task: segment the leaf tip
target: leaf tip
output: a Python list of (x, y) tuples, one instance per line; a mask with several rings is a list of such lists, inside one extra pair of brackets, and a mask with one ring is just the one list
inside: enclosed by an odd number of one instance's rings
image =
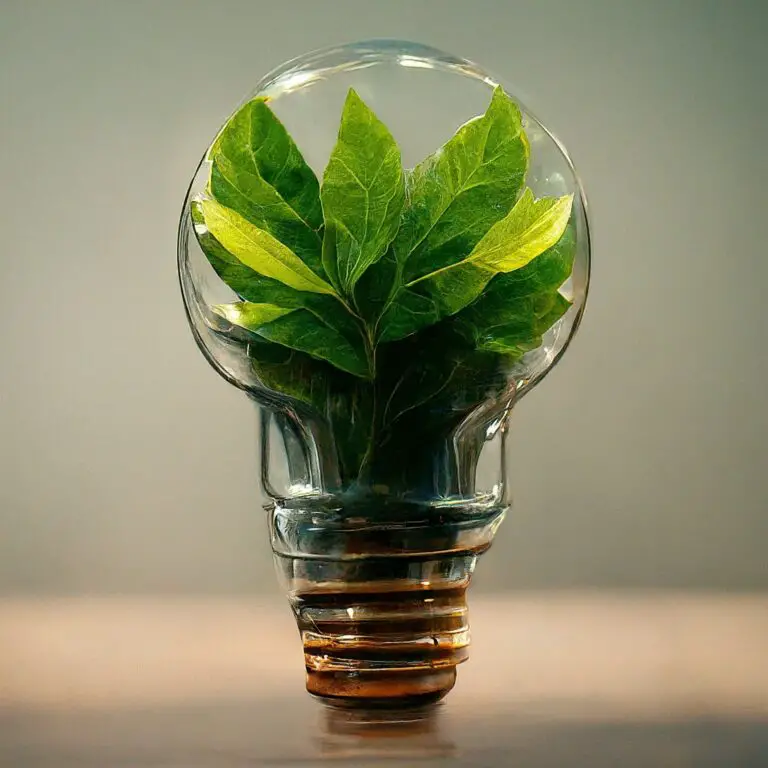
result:
[(354, 88), (355, 87), (350, 87), (347, 92), (345, 103), (345, 108), (362, 105), (362, 106), (366, 106), (363, 100)]
[(500, 100), (506, 98), (508, 98), (506, 93), (502, 85), (496, 84), (493, 90), (492, 100)]
[(536, 199), (532, 190), (530, 187), (525, 187), (519, 199), (518, 204), (524, 202), (528, 204), (535, 202)]
[(346, 121), (353, 119), (361, 119), (377, 124), (388, 133), (390, 132), (377, 116), (374, 111), (365, 101), (353, 87), (349, 87), (344, 105), (340, 130), (340, 134), (344, 127)]

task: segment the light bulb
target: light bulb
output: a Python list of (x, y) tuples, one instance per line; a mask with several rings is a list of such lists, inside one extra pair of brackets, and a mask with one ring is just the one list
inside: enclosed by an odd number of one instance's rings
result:
[(571, 162), (561, 144), (518, 102), (513, 90), (468, 61), (420, 45), (377, 40), (328, 49), (290, 61), (266, 76), (217, 136), (196, 171), (183, 206), (178, 242), (178, 266), (184, 303), (194, 337), (213, 368), (255, 400), (261, 412), (261, 466), (273, 552), (302, 635), (309, 692), (346, 704), (409, 704), (438, 699), (454, 685), (457, 664), (467, 657), (468, 627), (465, 594), (478, 555), (488, 548), (508, 506), (504, 448), (509, 411), (557, 362), (578, 327), (587, 294), (590, 250), (585, 198)]

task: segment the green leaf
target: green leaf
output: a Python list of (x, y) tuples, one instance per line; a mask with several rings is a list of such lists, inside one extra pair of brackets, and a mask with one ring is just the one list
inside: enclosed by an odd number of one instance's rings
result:
[(323, 177), (321, 197), (326, 226), (323, 249), (323, 263), (330, 280), (348, 297), (362, 274), (383, 256), (397, 232), (404, 199), (404, 179), (399, 148), (387, 128), (366, 105), (354, 90), (350, 89), (344, 107), (338, 138)]
[(308, 226), (262, 178), (238, 167), (223, 155), (213, 155), (213, 162), (209, 184), (209, 194), (224, 206), (238, 213), (256, 227), (267, 232), (290, 249), (319, 276), (324, 274), (321, 255), (322, 242), (319, 233)]
[(492, 225), (504, 217), (516, 202), (523, 184), (528, 164), (529, 146), (524, 132), (519, 107), (497, 86), (486, 114), (468, 122), (440, 149), (417, 166), (408, 176), (408, 201), (400, 230), (394, 243), (394, 249), (398, 262), (404, 266), (404, 281), (409, 281), (464, 259)]
[[(536, 200), (531, 190), (527, 189), (509, 215), (492, 227), (470, 254), (467, 261), (498, 272), (507, 273), (521, 268), (556, 243), (562, 236), (570, 218), (573, 196), (569, 195), (558, 198), (544, 198)], [(442, 269), (443, 272), (452, 270), (455, 264)]]
[[(465, 258), (490, 227), (509, 212), (519, 195), (528, 166), (529, 146), (523, 127), (520, 110), (501, 88), (497, 86), (486, 114), (465, 123), (446, 144), (411, 171), (406, 171), (406, 202), (400, 229), (390, 251), (364, 277), (358, 289), (358, 306), (377, 321), (397, 297), (398, 303), (379, 325), (381, 341), (400, 338), (436, 320), (435, 311), (426, 303), (401, 292), (402, 283)], [(410, 307), (419, 302), (425, 310), (425, 315), (409, 324)]]
[(209, 157), (216, 164), (217, 158), (225, 158), (237, 169), (256, 177), (266, 186), (273, 190), (276, 196), (310, 229), (319, 230), (323, 223), (318, 181), (313, 171), (307, 164), (283, 125), (268, 106), (264, 98), (257, 98), (247, 103), (236, 112), (225, 125), (212, 145)]
[(416, 291), (404, 290), (399, 293), (396, 301), (391, 304), (385, 312), (380, 321), (379, 341), (383, 343), (402, 339), (421, 329), (437, 323), (441, 318), (441, 312), (435, 301), (428, 296)]
[(454, 321), (458, 330), (466, 337), (471, 339), (476, 349), (511, 355), (516, 358), (542, 344), (542, 336), (570, 309), (571, 303), (556, 291), (552, 291), (505, 301), (501, 295), (485, 296), (474, 305), (458, 315)]
[(259, 338), (249, 345), (248, 350), (254, 370), (265, 388), (295, 399), (316, 410), (319, 414), (323, 414), (329, 393), (330, 368), (308, 355)]
[(191, 216), (197, 232), (198, 241), (214, 269), (224, 282), (243, 299), (251, 303), (273, 305), (285, 309), (306, 309), (311, 312), (322, 322), (342, 334), (347, 342), (356, 350), (356, 356), (365, 357), (365, 349), (360, 327), (353, 317), (337, 298), (329, 295), (298, 291), (278, 281), (259, 274), (243, 264), (225, 249), (205, 228), (199, 201), (192, 201)]
[(193, 200), (191, 206), (191, 215), (197, 239), (209, 262), (223, 282), (242, 298), (256, 303), (267, 302), (285, 306), (302, 306), (310, 296), (322, 297), (318, 294), (308, 294), (299, 292), (276, 280), (265, 277), (244, 264), (227, 251), (210, 233), (205, 225), (200, 200)]
[(555, 290), (566, 281), (572, 272), (576, 249), (576, 238), (575, 225), (570, 223), (557, 243), (542, 253), (524, 267), (514, 271), (497, 275), (488, 285), (480, 301), (484, 301), (486, 296), (499, 295), (505, 302), (511, 302), (517, 298)]
[(369, 375), (368, 360), (338, 331), (322, 322), (307, 310), (279, 307), (271, 304), (243, 302), (231, 304), (214, 306), (213, 310), (231, 324), (258, 335), (267, 340), (308, 354), (317, 359), (327, 361), (341, 370), (366, 379)]
[(381, 346), (381, 380), (377, 376), (379, 409), (381, 424), (372, 457), (370, 476), (376, 482), (399, 492), (417, 496), (448, 492), (455, 487), (456, 429), (483, 401), (500, 397), (509, 386), (507, 356), (478, 350), (447, 324), (439, 324), (401, 342)]
[(537, 348), (542, 344), (542, 337), (570, 307), (570, 303), (561, 297), (562, 304), (558, 309), (545, 319), (539, 319), (536, 324), (525, 323), (518, 326), (512, 325), (498, 329), (494, 334), (478, 345), (478, 349), (510, 355), (513, 360), (523, 356), (527, 352)]
[(313, 272), (297, 255), (267, 232), (256, 227), (234, 211), (211, 199), (206, 198), (196, 201), (206, 229), (227, 251), (248, 267), (262, 275), (281, 282), (297, 290), (334, 295), (335, 292), (331, 286)]
[(456, 441), (468, 439), (458, 428), (481, 406), (489, 408), (511, 396), (510, 365), (542, 342), (542, 336), (571, 306), (557, 290), (571, 273), (575, 251), (575, 226), (568, 226), (572, 198), (535, 200), (530, 189), (520, 195), (530, 152), (517, 106), (498, 88), (485, 115), (465, 124), (445, 146), (412, 171), (403, 173), (395, 139), (353, 91), (348, 94), (338, 138), (320, 188), (281, 124), (261, 100), (245, 105), (222, 131), (208, 155), (212, 165), (207, 197), (193, 201), (191, 213), (199, 242), (213, 268), (244, 301), (214, 307), (216, 330), (243, 343), (260, 381), (290, 408), (309, 408), (325, 422), (333, 445), (341, 490), (356, 493), (372, 486), (412, 499), (464, 492), (471, 484), (472, 451), (480, 452), (481, 440), (461, 452), (463, 464), (459, 468)]
[[(506, 217), (495, 224), (477, 244), (467, 258), (412, 281), (399, 293), (383, 315), (381, 338), (385, 340), (395, 340), (415, 332), (439, 319), (455, 314), (478, 298), (494, 276), (500, 273), (511, 273), (524, 267), (557, 243), (562, 236), (569, 220), (572, 204), (572, 196), (536, 200), (528, 188)], [(422, 311), (413, 311), (416, 306)]]
[(455, 316), (456, 326), (472, 339), (477, 348), (511, 355), (518, 357), (541, 344), (541, 336), (564, 315), (571, 305), (557, 290), (570, 275), (572, 271), (576, 245), (575, 226), (571, 222), (558, 242), (524, 267), (509, 273), (497, 275), (488, 285), (479, 299)]
[(264, 386), (268, 389), (287, 396), (307, 406), (318, 416), (327, 420), (334, 438), (340, 474), (347, 485), (352, 478), (357, 477), (369, 443), (368, 428), (371, 424), (373, 399), (372, 394), (373, 382), (354, 377), (347, 376), (331, 366), (304, 353), (288, 349), (256, 337), (256, 341), (248, 347), (254, 370)]
[(315, 315), (303, 310), (278, 319), (260, 331), (260, 335), (269, 340), (305, 352), (315, 358), (328, 361), (341, 370), (361, 378), (370, 378), (370, 373), (368, 362), (364, 354), (350, 344), (344, 336), (335, 329), (318, 321)]
[(524, 266), (556, 243), (562, 235), (569, 220), (572, 204), (572, 195), (556, 198), (535, 199), (530, 189), (526, 189), (523, 195), (507, 216), (492, 227), (475, 247), (466, 259), (449, 265), (409, 283), (407, 288), (420, 283), (447, 314), (454, 314), (475, 299), (495, 274), (511, 272)]

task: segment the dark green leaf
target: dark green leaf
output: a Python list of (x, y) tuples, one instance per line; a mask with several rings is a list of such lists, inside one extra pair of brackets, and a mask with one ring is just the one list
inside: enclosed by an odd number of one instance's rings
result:
[(572, 273), (576, 247), (575, 225), (571, 222), (558, 242), (521, 269), (497, 275), (488, 285), (480, 301), (484, 301), (486, 297), (498, 294), (503, 300), (510, 302), (517, 298), (558, 289)]
[(520, 357), (526, 352), (540, 346), (543, 335), (570, 309), (571, 303), (556, 291), (517, 298), (506, 302), (500, 294), (486, 297), (457, 316), (454, 321), (457, 327), (478, 349)]
[[(277, 199), (282, 200), (291, 211), (312, 230), (319, 230), (323, 223), (318, 181), (314, 173), (304, 160), (300, 152), (282, 124), (268, 106), (264, 98), (257, 98), (244, 105), (228, 121), (213, 144), (209, 156), (215, 165), (217, 157), (227, 159), (236, 170), (246, 172), (274, 191)], [(257, 226), (263, 226), (254, 221)]]
[(480, 348), (488, 350), (519, 355), (540, 345), (542, 336), (569, 308), (570, 304), (557, 290), (571, 274), (575, 252), (575, 227), (570, 223), (559, 241), (524, 267), (509, 273), (497, 275), (489, 284), (479, 299), (456, 316), (454, 322)]
[(494, 225), (477, 244), (466, 258), (429, 273), (409, 283), (406, 288), (418, 284), (438, 303), (445, 314), (453, 314), (472, 302), (496, 273), (508, 273), (521, 268), (555, 244), (561, 238), (569, 220), (572, 203), (572, 195), (556, 198), (544, 198), (536, 200), (528, 188), (508, 215)]
[(209, 261), (217, 273), (228, 286), (243, 299), (254, 304), (268, 304), (284, 309), (305, 309), (314, 314), (318, 321), (341, 334), (347, 344), (354, 348), (356, 357), (365, 358), (364, 346), (359, 325), (343, 305), (334, 297), (316, 293), (298, 291), (276, 280), (264, 276), (252, 270), (229, 253), (205, 228), (199, 203), (192, 202), (191, 215), (198, 233), (198, 240)]
[(522, 126), (520, 109), (498, 86), (485, 114), (468, 122), (439, 150), (416, 167), (408, 176), (408, 199), (401, 228), (393, 245), (398, 262), (404, 266), (404, 281), (408, 282), (465, 258), (493, 224), (505, 217), (514, 204), (522, 187), (528, 163), (529, 147)]
[[(368, 305), (370, 316), (377, 319), (387, 312), (380, 325), (382, 340), (401, 338), (436, 320), (432, 311), (408, 319), (409, 309), (418, 300), (400, 293), (403, 283), (465, 258), (490, 227), (506, 215), (515, 203), (523, 183), (528, 163), (529, 148), (518, 106), (498, 87), (485, 114), (468, 122), (440, 149), (406, 174), (406, 203), (399, 232), (388, 255), (366, 273), (358, 292), (358, 306)], [(397, 304), (391, 306), (397, 294)]]
[(562, 318), (573, 305), (573, 303), (558, 292), (549, 295), (549, 300), (541, 311), (537, 310), (537, 329), (541, 335), (547, 332), (556, 322)]
[(363, 273), (383, 256), (396, 234), (404, 199), (404, 182), (399, 149), (391, 133), (351, 88), (344, 106), (338, 138), (323, 177), (321, 196), (326, 228), (324, 236), (323, 260), (327, 274), (338, 289), (348, 296)]
[(270, 302), (284, 307), (301, 306), (307, 296), (278, 281), (265, 277), (249, 268), (226, 250), (210, 233), (205, 226), (199, 201), (193, 201), (191, 207), (191, 216), (198, 241), (208, 260), (222, 281), (244, 300), (255, 302)]
[(392, 303), (381, 318), (380, 325), (379, 339), (381, 343), (398, 340), (406, 337), (421, 329), (431, 325), (439, 321), (441, 317), (440, 309), (432, 298), (414, 290), (407, 290), (400, 293), (396, 302)]
[[(415, 332), (438, 319), (455, 314), (477, 299), (494, 276), (500, 273), (511, 273), (524, 267), (559, 241), (569, 220), (572, 202), (572, 196), (535, 200), (530, 190), (526, 190), (510, 212), (494, 225), (463, 260), (444, 267), (413, 281), (397, 294), (381, 319), (381, 337), (385, 339), (398, 339)], [(412, 311), (415, 306), (429, 309), (419, 312)]]
[(319, 321), (318, 317), (307, 310), (286, 308), (262, 303), (239, 302), (232, 304), (214, 306), (214, 311), (233, 325), (258, 335), (267, 340), (308, 354), (317, 359), (326, 361), (343, 371), (364, 378), (370, 376), (367, 359), (360, 349), (355, 347), (336, 329)]
[(391, 490), (419, 495), (449, 492), (456, 487), (456, 428), (485, 401), (498, 399), (509, 386), (507, 378), (507, 356), (478, 350), (444, 323), (402, 341), (381, 346), (381, 374), (378, 385), (380, 408), (380, 425), (371, 462), (370, 476), (379, 484), (388, 486)]
[(295, 399), (312, 408), (322, 415), (328, 398), (330, 377), (328, 373), (331, 369), (310, 356), (264, 340), (256, 340), (248, 347), (254, 370), (265, 388)]
[(364, 354), (350, 344), (344, 336), (333, 328), (317, 321), (317, 316), (305, 311), (299, 311), (280, 318), (259, 332), (264, 338), (307, 353), (316, 358), (329, 361), (338, 368), (359, 377), (366, 378), (370, 376), (368, 362)]
[(274, 188), (269, 185), (259, 176), (237, 166), (221, 153), (212, 155), (212, 167), (208, 192), (219, 202), (228, 208), (235, 211), (252, 224), (267, 232), (290, 249), (318, 275), (324, 276), (321, 254), (321, 237), (317, 231), (309, 227), (281, 197)]

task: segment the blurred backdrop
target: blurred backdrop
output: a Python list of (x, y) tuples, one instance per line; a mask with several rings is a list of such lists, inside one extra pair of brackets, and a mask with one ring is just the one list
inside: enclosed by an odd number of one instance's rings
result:
[(581, 333), (558, 370), (517, 408), (513, 421), (512, 470), (515, 507), (477, 573), (484, 590), (618, 588), (757, 590), (768, 588), (768, 427), (765, 293), (768, 277), (765, 229), (768, 4), (761, 1), (663, 0), (417, 1), (133, 0), (0, 0), (0, 593), (7, 595), (276, 593), (257, 481), (255, 412), (247, 399), (213, 374), (195, 347), (182, 310), (175, 269), (175, 227), (186, 186), (203, 150), (223, 120), (268, 69), (309, 49), (373, 36), (415, 39), (476, 60), (506, 81), (570, 150), (590, 198), (594, 228), (593, 288)]

